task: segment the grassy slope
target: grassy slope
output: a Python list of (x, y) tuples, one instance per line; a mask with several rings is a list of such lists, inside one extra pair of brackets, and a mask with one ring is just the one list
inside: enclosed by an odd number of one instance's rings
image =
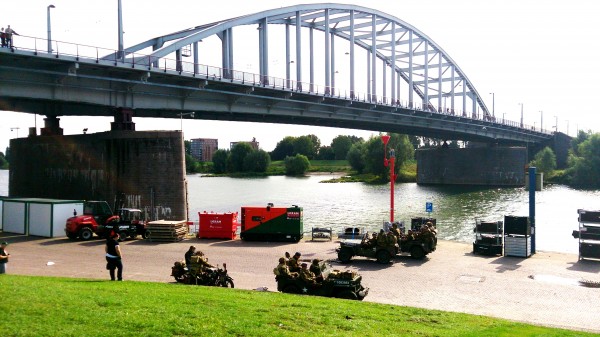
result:
[(591, 334), (534, 326), (486, 317), (362, 302), (295, 295), (169, 284), (137, 282), (116, 282), (82, 279), (72, 279), (2, 275), (0, 279), (0, 295), (4, 313), (0, 326), (3, 336), (50, 336), (61, 335), (84, 336), (289, 336), (297, 335), (312, 336), (334, 335), (343, 336), (401, 336), (405, 335), (438, 336), (586, 336)]

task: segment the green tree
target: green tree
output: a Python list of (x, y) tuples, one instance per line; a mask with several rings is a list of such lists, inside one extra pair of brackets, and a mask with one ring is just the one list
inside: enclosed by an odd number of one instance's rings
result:
[(365, 144), (362, 140), (361, 142), (357, 142), (353, 144), (348, 152), (346, 159), (347, 159), (351, 167), (359, 173), (363, 173), (365, 168), (365, 157), (366, 149)]
[(569, 169), (572, 178), (571, 183), (578, 187), (593, 189), (600, 188), (600, 132), (592, 135), (578, 146), (577, 151), (580, 155), (572, 161), (573, 167)]
[(230, 167), (232, 172), (240, 172), (244, 171), (244, 161), (247, 155), (253, 152), (254, 150), (250, 144), (245, 142), (240, 142), (234, 146), (231, 150), (229, 158)]
[(226, 173), (227, 171), (227, 165), (230, 152), (231, 151), (220, 149), (213, 154), (212, 163), (213, 161), (213, 169), (214, 173), (219, 174)]
[(272, 160), (284, 160), (288, 156), (294, 155), (294, 147), (295, 137), (287, 136), (278, 142), (274, 150), (270, 154)]
[(271, 160), (269, 155), (266, 151), (258, 149), (246, 155), (244, 159), (244, 171), (249, 172), (266, 172)]
[(535, 166), (538, 171), (543, 173), (548, 174), (552, 172), (556, 169), (556, 157), (554, 153), (550, 147), (546, 147), (540, 151), (535, 155), (534, 160), (530, 164), (531, 166)]
[(184, 148), (185, 154), (189, 155), (193, 154), (191, 152), (191, 141), (187, 140), (184, 140)]
[(190, 155), (186, 153), (185, 156), (186, 173), (196, 173), (200, 171), (200, 165), (198, 161)]
[(293, 151), (294, 155), (296, 154), (300, 154), (305, 156), (309, 159), (314, 159), (317, 153), (313, 142), (313, 138), (307, 134), (306, 136), (302, 136), (295, 138), (293, 145)]
[[(372, 173), (381, 177), (388, 176), (389, 174), (389, 167), (384, 166), (384, 148), (383, 143), (380, 137), (372, 137), (366, 142), (365, 163), (365, 169), (367, 173)], [(388, 159), (390, 158), (390, 150), (394, 148), (395, 162), (395, 173), (399, 172), (401, 166), (408, 160), (414, 158), (414, 148), (407, 135), (391, 134), (389, 142), (387, 146), (388, 153), (386, 154)]]
[(319, 138), (315, 135), (313, 134), (307, 135), (311, 140), (313, 145), (312, 154), (313, 152), (313, 160), (318, 154), (319, 150), (321, 146), (321, 142)]
[(335, 155), (333, 149), (329, 146), (322, 146), (319, 150), (317, 157), (317, 159), (322, 160), (333, 160), (335, 159)]
[(333, 150), (336, 160), (341, 160), (346, 159), (348, 153), (350, 149), (353, 144), (353, 141), (350, 136), (343, 135), (339, 135), (332, 140), (331, 147)]
[(303, 175), (307, 171), (310, 166), (310, 161), (305, 155), (297, 154), (293, 157), (285, 157), (285, 165), (286, 175), (296, 176)]
[(5, 157), (4, 154), (5, 153), (0, 152), (0, 169), (4, 169), (8, 168), (8, 162)]

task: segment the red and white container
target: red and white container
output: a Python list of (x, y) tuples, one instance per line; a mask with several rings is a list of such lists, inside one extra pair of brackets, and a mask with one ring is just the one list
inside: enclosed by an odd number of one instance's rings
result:
[(221, 213), (205, 212), (199, 212), (199, 230), (196, 238), (219, 239), (227, 239), (232, 240), (236, 238), (236, 234), (239, 223), (238, 222), (238, 212)]

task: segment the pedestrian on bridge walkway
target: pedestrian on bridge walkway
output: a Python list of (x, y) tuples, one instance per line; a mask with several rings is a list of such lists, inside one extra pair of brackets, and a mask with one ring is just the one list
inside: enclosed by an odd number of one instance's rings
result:
[(8, 26), (4, 32), (5, 32), (5, 43), (7, 47), (13, 48), (13, 34), (16, 35), (20, 35), (9, 26), (11, 25), (8, 25)]

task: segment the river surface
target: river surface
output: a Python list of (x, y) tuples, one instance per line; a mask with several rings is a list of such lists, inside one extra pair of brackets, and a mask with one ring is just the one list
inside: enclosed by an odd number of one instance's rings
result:
[[(319, 183), (322, 181), (340, 176), (327, 174), (302, 177), (275, 176), (260, 178), (205, 177), (198, 175), (188, 175), (190, 219), (198, 221), (198, 212), (206, 211), (223, 212), (239, 212), (241, 206), (266, 206), (268, 202), (280, 207), (295, 205), (303, 207), (305, 232), (310, 232), (311, 227), (332, 227), (336, 233), (349, 226), (365, 228), (370, 231), (380, 229), (383, 222), (389, 219), (389, 185), (369, 185), (361, 183)], [(425, 209), (426, 202), (433, 202), (432, 217), (437, 218), (438, 238), (466, 242), (473, 242), (473, 228), (476, 218), (494, 221), (503, 220), (504, 215), (528, 216), (529, 210), (529, 192), (523, 188), (486, 188), (435, 186), (421, 186), (414, 183), (395, 184), (395, 219), (409, 223), (411, 217), (427, 216)], [(571, 231), (578, 228), (577, 213), (578, 208), (600, 210), (600, 191), (582, 191), (559, 185), (547, 185), (543, 191), (536, 193), (536, 246), (538, 250), (578, 253), (578, 241), (571, 236)], [(8, 171), (0, 169), (0, 195), (8, 195)]]

